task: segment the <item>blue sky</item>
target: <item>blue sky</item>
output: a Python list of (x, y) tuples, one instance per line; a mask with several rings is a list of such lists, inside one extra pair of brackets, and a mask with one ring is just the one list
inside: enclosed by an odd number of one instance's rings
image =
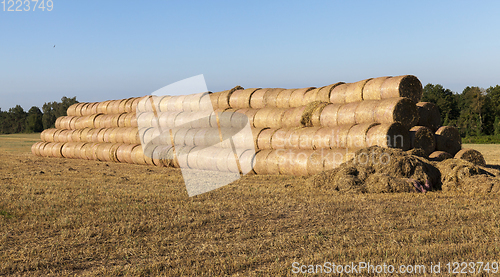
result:
[(7, 12), (0, 3), (0, 109), (5, 110), (19, 104), (26, 110), (35, 105), (41, 107), (44, 102), (59, 101), (62, 96), (76, 96), (79, 101), (100, 101), (146, 95), (168, 84), (203, 73), (209, 90), (220, 91), (239, 85), (246, 87), (282, 87), (289, 88), (328, 85), (339, 81), (352, 82), (368, 78), (391, 75), (414, 74), (425, 84), (438, 83), (458, 93), (468, 86), (490, 87), (499, 84), (500, 38), (498, 34), (500, 2), (493, 1), (83, 1), (53, 0), (53, 11)]

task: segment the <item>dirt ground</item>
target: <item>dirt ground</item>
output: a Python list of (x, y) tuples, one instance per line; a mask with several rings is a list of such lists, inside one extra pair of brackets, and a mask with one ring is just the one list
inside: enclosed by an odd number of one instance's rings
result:
[[(99, 276), (292, 276), (300, 266), (334, 264), (369, 263), (373, 265), (412, 266), (424, 266), (426, 270), (407, 275), (430, 275), (430, 266), (440, 263), (442, 273), (448, 273), (447, 262), (490, 262), (490, 274), (500, 254), (500, 215), (498, 194), (466, 194), (457, 192), (345, 194), (326, 189), (315, 189), (306, 185), (306, 178), (282, 176), (247, 176), (227, 186), (195, 197), (188, 197), (180, 171), (176, 169), (80, 160), (35, 157), (28, 151), (31, 144), (38, 139), (36, 135), (0, 136), (0, 276), (65, 276), (70, 275)], [(500, 146), (464, 145), (481, 151), (489, 163), (499, 163), (494, 153), (500, 152)], [(364, 271), (363, 276), (383, 276), (392, 275)]]

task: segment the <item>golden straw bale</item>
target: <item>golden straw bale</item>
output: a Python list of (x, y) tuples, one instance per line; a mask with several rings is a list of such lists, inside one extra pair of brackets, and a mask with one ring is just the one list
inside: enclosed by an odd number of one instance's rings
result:
[(440, 151), (444, 151), (449, 153), (453, 156), (461, 150), (461, 139), (459, 131), (455, 127), (447, 126), (442, 126), (435, 132), (436, 142), (436, 149)]
[(457, 153), (454, 158), (456, 159), (460, 159), (465, 160), (479, 166), (486, 166), (486, 162), (483, 155), (478, 151), (473, 149), (469, 149), (465, 148), (466, 149), (463, 149), (458, 152)]
[(383, 83), (390, 77), (386, 76), (387, 77), (382, 77), (374, 78), (368, 81), (363, 88), (363, 100), (381, 100), (381, 88)]
[(424, 126), (415, 126), (410, 129), (410, 148), (421, 148), (424, 152), (425, 156), (429, 156), (433, 152), (436, 150), (436, 143), (434, 133), (428, 128)]
[(345, 91), (345, 102), (348, 103), (363, 101), (363, 89), (365, 85), (370, 79), (367, 79), (353, 83), (349, 83)]
[(399, 123), (386, 123), (371, 127), (368, 131), (367, 135), (366, 140), (368, 146), (373, 146), (377, 145), (381, 147), (395, 148), (399, 148), (406, 151), (410, 148), (410, 144), (409, 131)]
[(381, 98), (383, 99), (399, 97), (405, 97), (410, 99), (415, 103), (419, 102), (423, 94), (423, 90), (422, 85), (418, 78), (412, 75), (404, 75), (400, 76), (397, 76), (386, 79), (381, 86)]
[(400, 98), (395, 98), (380, 100), (376, 109), (375, 110), (375, 114), (374, 116), (375, 122), (382, 123), (389, 123), (398, 122), (404, 126), (405, 128), (410, 129), (418, 123), (419, 119), (419, 115), (418, 110), (414, 102), (407, 98), (399, 97)]
[(342, 82), (337, 82), (337, 83), (326, 86), (320, 88), (318, 92), (315, 100), (317, 101), (326, 102), (330, 102), (331, 94), (332, 90), (336, 87), (342, 84), (345, 84)]
[(418, 110), (419, 114), (419, 120), (418, 125), (422, 126), (426, 126), (434, 132), (441, 126), (441, 116), (439, 110), (439, 108), (434, 104), (430, 102), (421, 102), (417, 103), (417, 105)]
[(360, 102), (353, 102), (355, 103), (350, 103), (342, 105), (338, 110), (337, 115), (337, 125), (352, 125), (356, 124), (356, 116), (355, 118), (357, 108), (360, 104)]

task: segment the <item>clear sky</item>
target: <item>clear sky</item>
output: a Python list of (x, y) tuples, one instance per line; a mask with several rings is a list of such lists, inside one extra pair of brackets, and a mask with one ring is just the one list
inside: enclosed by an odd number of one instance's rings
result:
[(19, 103), (26, 111), (33, 105), (40, 107), (46, 102), (59, 101), (62, 96), (75, 97), (81, 102), (124, 98), (147, 95), (168, 84), (203, 73), (209, 90), (220, 91), (239, 85), (246, 87), (279, 87), (290, 88), (328, 85), (339, 81), (352, 82), (372, 77), (409, 74), (415, 74), (424, 85), (428, 83), (439, 84), (459, 93), (467, 86), (489, 87), (499, 84), (500, 48), (500, 1), (230, 1), (85, 1), (53, 0), (53, 11), (7, 12), (0, 3), (0, 108), (5, 111)]

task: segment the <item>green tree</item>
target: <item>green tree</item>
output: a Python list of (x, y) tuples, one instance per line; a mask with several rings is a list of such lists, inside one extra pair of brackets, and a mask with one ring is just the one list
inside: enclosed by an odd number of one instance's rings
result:
[(66, 97), (62, 97), (60, 102), (51, 102), (45, 103), (42, 107), (43, 114), (42, 121), (44, 129), (53, 128), (56, 120), (58, 117), (67, 115), (67, 108), (73, 104), (78, 103), (76, 97), (70, 98)]
[(495, 117), (494, 126), (494, 135), (499, 136), (500, 134), (500, 117), (498, 116)]
[(25, 128), (25, 124), (27, 114), (24, 110), (20, 105), (16, 105), (14, 108), (10, 108), (8, 114), (6, 121), (7, 120), (6, 124), (11, 126), (10, 127), (7, 133), (20, 133), (24, 132)]
[(39, 132), (43, 131), (43, 124), (42, 120), (43, 114), (41, 110), (37, 107), (33, 106), (28, 112), (26, 119), (26, 130), (24, 130), (28, 133)]

